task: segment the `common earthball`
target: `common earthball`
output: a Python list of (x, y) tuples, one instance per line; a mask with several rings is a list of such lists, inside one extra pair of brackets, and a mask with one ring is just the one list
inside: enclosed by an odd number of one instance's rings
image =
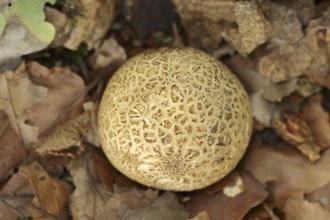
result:
[(162, 48), (143, 52), (130, 59), (119, 68), (110, 80), (104, 92), (98, 111), (98, 131), (102, 147), (110, 162), (120, 171), (128, 177), (144, 185), (159, 189), (175, 191), (189, 191), (203, 188), (216, 182), (228, 174), (239, 162), (247, 148), (252, 128), (252, 116), (248, 96), (244, 88), (234, 74), (222, 63), (204, 52), (191, 48)]

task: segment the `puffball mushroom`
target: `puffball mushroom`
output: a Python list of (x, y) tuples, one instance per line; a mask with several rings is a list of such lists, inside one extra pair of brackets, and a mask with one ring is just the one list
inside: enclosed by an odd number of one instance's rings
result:
[(189, 191), (203, 188), (219, 180), (233, 170), (245, 152), (250, 138), (252, 126), (252, 117), (248, 95), (239, 81), (224, 64), (204, 52), (191, 48), (162, 48), (155, 50), (148, 50), (137, 55), (126, 62), (118, 69), (109, 82), (101, 100), (98, 115), (98, 129), (101, 145), (107, 157), (116, 168), (128, 177), (144, 185), (160, 189), (175, 191)]

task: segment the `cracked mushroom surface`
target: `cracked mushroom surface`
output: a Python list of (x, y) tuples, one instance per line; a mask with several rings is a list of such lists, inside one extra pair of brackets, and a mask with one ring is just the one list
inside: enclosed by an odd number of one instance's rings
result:
[(189, 191), (203, 188), (216, 182), (233, 170), (245, 152), (250, 138), (252, 127), (252, 117), (248, 95), (239, 81), (226, 66), (206, 53), (190, 48), (163, 48), (155, 50), (148, 50), (137, 55), (129, 60), (120, 67), (109, 82), (101, 100), (98, 115), (98, 125), (100, 140), (103, 149), (110, 162), (120, 171), (128, 177), (144, 185), (160, 189), (176, 191)]

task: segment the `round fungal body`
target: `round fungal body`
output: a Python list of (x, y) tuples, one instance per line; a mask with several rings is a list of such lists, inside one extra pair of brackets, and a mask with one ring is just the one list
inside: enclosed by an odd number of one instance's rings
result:
[(108, 84), (101, 101), (98, 114), (98, 125), (100, 140), (103, 149), (110, 162), (120, 171), (128, 177), (138, 182), (148, 186), (160, 189), (176, 191), (189, 191), (206, 187), (222, 178), (234, 168), (242, 157), (248, 145), (252, 126), (252, 119), (250, 106), (247, 94), (240, 82), (230, 71), (226, 66), (207, 54), (198, 50), (190, 48), (163, 48), (156, 50), (149, 50), (136, 55), (121, 66), (111, 79)]

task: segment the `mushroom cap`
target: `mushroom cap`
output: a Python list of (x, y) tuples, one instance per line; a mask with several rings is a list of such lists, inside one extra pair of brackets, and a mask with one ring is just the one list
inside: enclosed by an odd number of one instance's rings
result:
[(206, 53), (190, 48), (163, 48), (155, 50), (148, 50), (137, 55), (126, 62), (118, 69), (109, 82), (101, 100), (98, 115), (98, 129), (101, 145), (110, 162), (120, 171), (128, 177), (144, 185), (160, 189), (176, 191), (189, 191), (206, 187), (219, 180), (234, 169), (246, 150), (250, 138), (252, 127), (252, 117), (250, 105), (247, 93), (239, 81), (226, 66)]

